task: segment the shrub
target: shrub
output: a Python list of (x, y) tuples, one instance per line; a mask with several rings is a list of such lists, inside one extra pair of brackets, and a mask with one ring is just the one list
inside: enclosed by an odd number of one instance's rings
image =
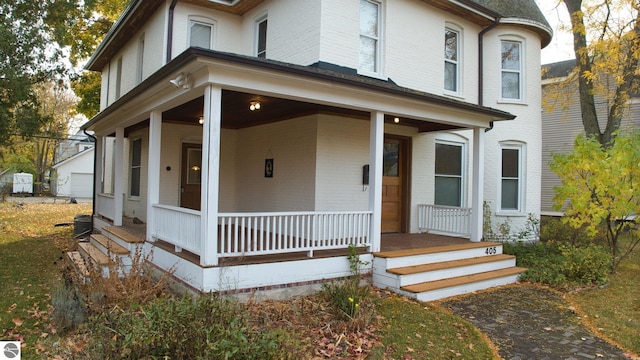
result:
[(73, 285), (68, 282), (66, 284), (58, 286), (53, 290), (51, 298), (53, 307), (52, 314), (52, 320), (58, 329), (65, 331), (74, 330), (85, 320), (86, 314), (86, 305), (82, 296)]
[(94, 342), (88, 345), (84, 352), (88, 358), (120, 359), (159, 358), (186, 359), (271, 359), (277, 356), (278, 346), (275, 335), (257, 328), (250, 328), (242, 305), (233, 300), (213, 295), (204, 295), (194, 299), (190, 297), (174, 298), (159, 298), (141, 306), (134, 306), (122, 310), (118, 308), (92, 319), (93, 336)]
[(504, 252), (516, 256), (518, 266), (526, 267), (529, 271), (521, 275), (521, 279), (537, 283), (541, 283), (556, 287), (563, 288), (575, 286), (604, 284), (607, 280), (607, 275), (609, 271), (610, 256), (604, 247), (592, 244), (581, 247), (553, 242), (543, 242), (531, 245), (504, 243)]

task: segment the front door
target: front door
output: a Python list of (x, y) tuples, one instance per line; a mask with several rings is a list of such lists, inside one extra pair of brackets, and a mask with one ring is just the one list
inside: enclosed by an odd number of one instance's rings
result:
[(181, 187), (180, 206), (186, 208), (197, 210), (200, 210), (201, 198), (202, 148), (201, 144), (196, 144), (184, 143), (182, 147)]
[(406, 194), (405, 193), (406, 161), (407, 144), (408, 140), (400, 138), (389, 138), (385, 137), (383, 156), (382, 204), (382, 219), (381, 230), (383, 233), (398, 232), (403, 232), (405, 229), (404, 223), (405, 203)]

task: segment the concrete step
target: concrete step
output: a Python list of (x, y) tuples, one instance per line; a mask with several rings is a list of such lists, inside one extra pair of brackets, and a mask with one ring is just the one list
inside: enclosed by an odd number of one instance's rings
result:
[(519, 275), (527, 270), (519, 267), (511, 267), (504, 269), (456, 277), (440, 280), (427, 282), (404, 286), (399, 289), (408, 296), (413, 297), (421, 301), (432, 301), (485, 289), (493, 287), (505, 285), (516, 282)]

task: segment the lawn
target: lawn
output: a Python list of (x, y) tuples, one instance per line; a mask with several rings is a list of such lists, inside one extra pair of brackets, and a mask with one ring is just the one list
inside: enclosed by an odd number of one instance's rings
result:
[(32, 204), (0, 203), (0, 255), (2, 259), (0, 270), (0, 287), (2, 291), (0, 298), (0, 340), (20, 340), (23, 344), (23, 359), (32, 359), (41, 358), (41, 354), (57, 339), (56, 329), (49, 322), (51, 306), (51, 291), (60, 284), (60, 262), (62, 254), (62, 245), (72, 237), (73, 227), (55, 227), (55, 223), (72, 222), (76, 214), (91, 213), (91, 204)]

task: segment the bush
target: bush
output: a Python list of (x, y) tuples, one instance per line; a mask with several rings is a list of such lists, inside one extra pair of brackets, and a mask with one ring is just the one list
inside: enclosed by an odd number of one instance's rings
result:
[(52, 316), (52, 320), (56, 327), (64, 332), (65, 331), (74, 330), (85, 320), (86, 312), (86, 305), (83, 300), (83, 296), (78, 291), (71, 283), (66, 282), (66, 284), (58, 286), (53, 290), (51, 298), (53, 307)]
[(521, 275), (521, 279), (533, 282), (546, 284), (554, 287), (565, 288), (573, 286), (598, 285), (606, 282), (611, 258), (605, 248), (592, 244), (581, 247), (553, 242), (546, 242), (531, 245), (504, 243), (504, 252), (516, 256), (518, 266), (528, 268), (527, 272)]
[(117, 309), (112, 312), (97, 316), (91, 320), (92, 336), (95, 342), (85, 347), (85, 354), (88, 358), (113, 359), (165, 358), (178, 359), (269, 359), (276, 358), (278, 346), (275, 335), (257, 328), (250, 328), (242, 305), (233, 300), (213, 295), (204, 295), (194, 299), (190, 297), (177, 298), (159, 298), (141, 306), (134, 306), (123, 310)]

